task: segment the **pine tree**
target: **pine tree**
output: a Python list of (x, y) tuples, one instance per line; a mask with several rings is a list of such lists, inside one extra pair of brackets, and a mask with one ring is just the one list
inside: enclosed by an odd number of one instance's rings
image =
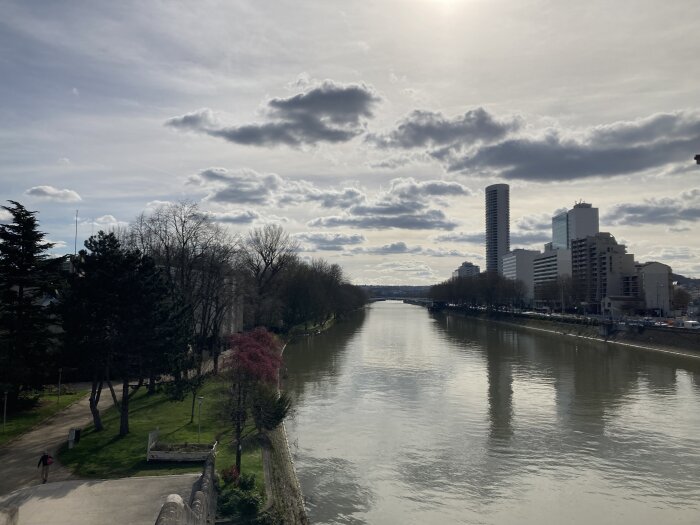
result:
[(45, 382), (52, 368), (57, 346), (51, 327), (56, 325), (56, 321), (47, 305), (55, 295), (60, 282), (60, 268), (64, 258), (50, 258), (47, 252), (54, 245), (45, 241), (45, 233), (39, 231), (35, 211), (29, 211), (17, 201), (8, 201), (11, 205), (0, 207), (11, 214), (11, 222), (0, 225), (0, 382), (11, 394), (13, 400), (23, 388), (39, 386)]

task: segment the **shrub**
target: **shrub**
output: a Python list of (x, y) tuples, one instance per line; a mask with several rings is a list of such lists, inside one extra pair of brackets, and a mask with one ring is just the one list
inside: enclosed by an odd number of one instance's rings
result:
[(245, 491), (249, 491), (255, 489), (255, 474), (252, 473), (248, 474), (244, 474), (238, 478), (238, 485), (241, 490)]
[(237, 485), (239, 480), (240, 474), (237, 468), (233, 465), (229, 468), (221, 470), (221, 477), (225, 485)]

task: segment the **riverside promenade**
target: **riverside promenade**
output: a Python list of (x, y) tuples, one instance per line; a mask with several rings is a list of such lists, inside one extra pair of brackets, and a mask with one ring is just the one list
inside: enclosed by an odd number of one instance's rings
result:
[(45, 421), (30, 431), (0, 447), (0, 525), (5, 525), (9, 509), (16, 507), (18, 511), (17, 525), (56, 524), (88, 525), (98, 523), (128, 523), (134, 525), (154, 523), (162, 505), (169, 494), (179, 494), (187, 501), (199, 474), (139, 477), (110, 480), (79, 480), (56, 460), (51, 467), (48, 483), (42, 485), (37, 463), (43, 450), (48, 449), (55, 459), (58, 449), (67, 441), (69, 429), (73, 427), (85, 428), (91, 421), (87, 396)]

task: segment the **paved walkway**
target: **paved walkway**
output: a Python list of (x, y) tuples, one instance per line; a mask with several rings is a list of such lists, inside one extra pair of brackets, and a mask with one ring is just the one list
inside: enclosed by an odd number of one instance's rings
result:
[(189, 501), (194, 482), (198, 479), (199, 474), (126, 478), (122, 479), (89, 481), (73, 480), (38, 485), (18, 491), (0, 498), (0, 507), (19, 506), (19, 525), (93, 525), (103, 523), (137, 525), (153, 525), (167, 496), (174, 493), (180, 494), (184, 501)]
[[(88, 398), (86, 397), (53, 416), (22, 436), (0, 447), (0, 510), (9, 506), (19, 506), (19, 525), (50, 524), (93, 525), (98, 523), (153, 524), (167, 495), (174, 493), (180, 494), (185, 501), (189, 501), (192, 487), (199, 474), (129, 478), (113, 480), (77, 480), (71, 472), (56, 461), (50, 468), (48, 484), (41, 484), (40, 473), (37, 464), (43, 450), (47, 449), (55, 457), (58, 450), (67, 440), (70, 427), (85, 428), (91, 421)], [(101, 409), (105, 409), (112, 400), (103, 392)], [(4, 518), (0, 511), (0, 524)]]
[[(32, 430), (12, 441), (0, 447), (0, 463), (2, 474), (0, 478), (0, 497), (18, 489), (41, 483), (40, 470), (36, 467), (43, 450), (48, 449), (51, 455), (55, 458), (58, 450), (63, 443), (67, 442), (69, 430), (73, 427), (84, 428), (92, 421), (89, 410), (89, 398), (85, 397), (37, 426)], [(55, 459), (54, 464), (50, 466), (49, 481), (61, 481), (73, 478), (72, 474)]]

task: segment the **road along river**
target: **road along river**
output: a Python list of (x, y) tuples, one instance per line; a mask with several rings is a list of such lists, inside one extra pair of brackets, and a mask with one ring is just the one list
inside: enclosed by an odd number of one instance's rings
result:
[(549, 524), (694, 524), (700, 521), (700, 359), (665, 355), (510, 327), (452, 315), (431, 314), (422, 308), (393, 301), (375, 303), (349, 322), (337, 324), (328, 332), (286, 347), (285, 354), (285, 387), (295, 402), (295, 414), (286, 424), (311, 523), (346, 524), (442, 524), (459, 523), (504, 525)]

